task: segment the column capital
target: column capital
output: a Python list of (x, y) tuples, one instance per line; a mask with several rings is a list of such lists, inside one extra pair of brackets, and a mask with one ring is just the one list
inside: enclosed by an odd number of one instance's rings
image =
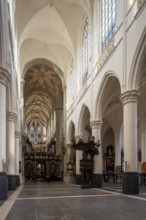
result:
[(0, 83), (1, 83), (6, 86), (10, 80), (11, 78), (11, 77), (8, 71), (6, 70), (0, 66)]
[(91, 121), (90, 124), (91, 128), (94, 129), (100, 129), (102, 125), (102, 121), (100, 120), (93, 120), (95, 121)]
[(121, 93), (120, 99), (123, 105), (127, 104), (128, 103), (138, 103), (139, 95), (140, 97), (140, 92), (137, 90), (130, 90), (128, 91), (127, 91), (122, 94)]
[(21, 132), (19, 131), (15, 131), (15, 136), (16, 138), (20, 138), (21, 136)]
[(7, 121), (10, 121), (15, 122), (17, 115), (15, 113), (8, 111), (6, 117), (7, 115)]

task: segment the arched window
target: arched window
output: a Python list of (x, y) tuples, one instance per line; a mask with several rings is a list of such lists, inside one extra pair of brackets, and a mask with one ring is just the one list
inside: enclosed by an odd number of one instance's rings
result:
[(46, 143), (46, 135), (47, 131), (46, 133), (46, 127), (43, 127), (43, 142)]
[(41, 142), (41, 129), (40, 125), (38, 125), (37, 130), (37, 136), (38, 134), (37, 143), (40, 144)]
[(34, 143), (34, 125), (31, 125), (30, 130), (31, 142), (33, 145)]
[(116, 0), (102, 0), (102, 50), (104, 50), (108, 44), (109, 42), (116, 30)]
[(86, 82), (88, 73), (89, 56), (89, 20), (90, 19), (86, 18), (83, 32), (82, 50), (82, 72), (81, 83), (82, 85)]

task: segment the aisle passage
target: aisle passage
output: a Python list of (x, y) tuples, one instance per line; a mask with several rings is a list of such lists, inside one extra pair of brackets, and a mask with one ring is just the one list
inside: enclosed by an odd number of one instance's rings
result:
[(115, 191), (111, 191), (100, 189), (81, 189), (79, 186), (60, 183), (37, 183), (35, 184), (31, 183), (25, 185), (20, 193), (11, 209), (6, 218), (6, 220), (98, 220), (115, 220), (142, 220), (146, 219), (146, 198), (138, 196), (131, 197), (129, 196), (125, 196), (120, 193)]

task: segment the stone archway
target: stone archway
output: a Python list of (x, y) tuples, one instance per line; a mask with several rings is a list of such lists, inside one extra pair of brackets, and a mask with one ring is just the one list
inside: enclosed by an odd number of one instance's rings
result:
[(136, 62), (138, 66), (137, 65), (137, 70), (135, 79), (136, 79), (135, 83), (140, 93), (140, 97), (138, 103), (138, 118), (137, 116), (138, 124), (138, 146), (138, 153), (137, 151), (138, 157), (138, 172), (146, 173), (146, 135), (145, 137), (146, 131), (146, 104), (145, 100), (146, 94), (146, 40), (144, 39), (141, 45), (139, 53), (141, 56), (137, 58)]
[(70, 163), (74, 164), (74, 168), (75, 170), (76, 158), (76, 153), (74, 148), (73, 147), (72, 142), (75, 138), (75, 125), (73, 121), (71, 121), (70, 124), (69, 128), (68, 137), (67, 150), (68, 162), (72, 162)]
[(90, 123), (90, 112), (88, 107), (84, 105), (83, 106), (80, 114), (78, 128), (79, 128), (78, 130), (80, 135), (85, 141), (87, 140), (89, 136), (91, 136), (92, 133)]
[(137, 148), (138, 162), (137, 160), (138, 166), (138, 172), (146, 173), (146, 140), (145, 136), (146, 132), (146, 106), (145, 102), (146, 92), (146, 29), (144, 29), (138, 44), (136, 50), (131, 67), (129, 81), (129, 85), (128, 83), (129, 90), (136, 90), (140, 92), (140, 97), (138, 101), (138, 105), (137, 126), (138, 141), (137, 146), (138, 150)]
[(76, 168), (76, 151), (74, 147), (73, 146), (73, 141), (75, 138), (75, 125), (73, 121), (71, 121), (69, 125), (68, 132), (66, 148), (66, 153), (65, 164), (65, 168), (64, 173), (65, 171), (64, 181), (68, 183), (68, 182), (70, 183), (74, 183), (75, 181), (75, 177), (74, 179)]
[(123, 118), (123, 109), (122, 105), (120, 101), (120, 97), (121, 93), (120, 84), (118, 79), (115, 75), (110, 73), (106, 75), (101, 86), (101, 88), (97, 101), (97, 105), (95, 108), (96, 115), (96, 119), (99, 120), (99, 118), (102, 122), (101, 137), (102, 152), (103, 158), (105, 154), (108, 146), (113, 146), (114, 163), (114, 167), (113, 172), (113, 174), (117, 166), (121, 166), (121, 142), (120, 137), (121, 129)]

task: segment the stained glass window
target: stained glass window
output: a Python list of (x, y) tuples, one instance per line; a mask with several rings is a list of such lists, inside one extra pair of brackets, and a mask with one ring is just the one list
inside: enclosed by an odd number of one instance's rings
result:
[(40, 144), (41, 142), (41, 128), (39, 124), (37, 129), (38, 137), (37, 143)]
[(43, 142), (46, 143), (46, 127), (43, 127)]
[(30, 130), (31, 138), (31, 142), (33, 145), (34, 141), (34, 125), (31, 125)]
[(116, 0), (102, 0), (102, 50), (104, 50), (108, 44), (109, 42), (116, 30)]
[(89, 56), (89, 20), (87, 17), (86, 19), (83, 32), (82, 50), (82, 71), (81, 84), (84, 84), (86, 82), (88, 73)]

